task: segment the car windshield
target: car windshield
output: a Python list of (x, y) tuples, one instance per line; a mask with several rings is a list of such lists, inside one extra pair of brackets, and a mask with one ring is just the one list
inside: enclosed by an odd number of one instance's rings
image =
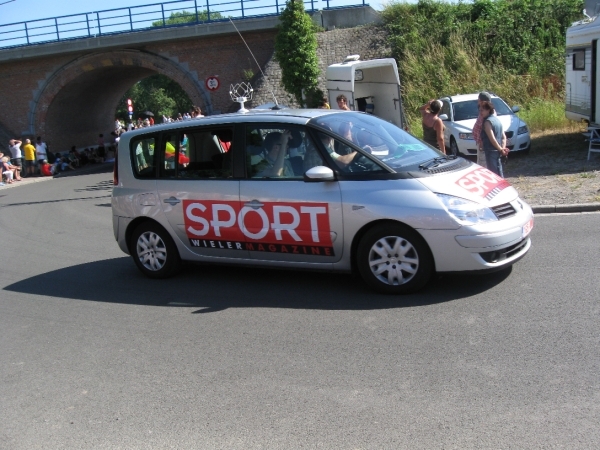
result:
[(309, 123), (328, 130), (338, 137), (353, 143), (357, 147), (377, 158), (385, 164), (396, 171), (412, 170), (414, 166), (442, 155), (443, 154), (398, 127), (375, 116), (362, 113), (335, 113), (312, 119)]
[[(478, 118), (478, 100), (472, 100), (459, 102), (455, 102), (451, 105), (453, 106), (454, 121), (460, 121), (474, 119)], [(496, 97), (492, 99), (492, 103), (498, 116), (513, 114), (513, 112), (502, 99)]]

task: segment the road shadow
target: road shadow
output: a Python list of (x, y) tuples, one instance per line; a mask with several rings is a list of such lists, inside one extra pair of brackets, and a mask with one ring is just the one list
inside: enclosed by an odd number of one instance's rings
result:
[(28, 278), (5, 287), (5, 291), (79, 300), (139, 305), (170, 307), (193, 307), (195, 314), (208, 313), (233, 308), (281, 308), (337, 310), (368, 310), (425, 306), (473, 296), (485, 291), (504, 281), (510, 275), (510, 269), (484, 276), (464, 275), (449, 275), (434, 278), (428, 286), (417, 294), (402, 296), (381, 295), (372, 291), (356, 276), (345, 274), (251, 268), (216, 265), (187, 265), (181, 274), (167, 280), (151, 280), (142, 275), (128, 256), (72, 266)]
[(107, 173), (112, 173), (114, 166), (114, 162), (106, 162), (108, 163), (89, 164), (83, 167), (74, 170), (70, 170), (64, 171), (54, 175), (54, 178), (62, 178), (78, 176), (94, 174)]

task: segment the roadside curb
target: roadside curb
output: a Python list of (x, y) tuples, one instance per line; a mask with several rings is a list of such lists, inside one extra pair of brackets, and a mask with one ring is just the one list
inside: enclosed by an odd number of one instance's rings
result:
[(53, 176), (22, 177), (22, 181), (9, 184), (0, 185), (0, 190), (13, 188), (39, 182), (50, 181), (50, 180), (82, 175), (87, 175), (99, 173), (108, 173), (112, 172), (114, 162), (109, 162), (107, 163), (100, 163), (77, 169), (73, 171), (63, 172), (57, 175)]
[(536, 214), (541, 214), (564, 213), (572, 213), (591, 212), (600, 211), (600, 203), (583, 203), (581, 204), (575, 204), (553, 205), (537, 205), (531, 207), (535, 215)]

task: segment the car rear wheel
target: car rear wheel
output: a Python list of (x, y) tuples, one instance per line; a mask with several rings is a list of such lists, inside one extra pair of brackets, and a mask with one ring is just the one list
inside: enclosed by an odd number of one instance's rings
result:
[(428, 246), (417, 232), (403, 225), (390, 223), (377, 226), (367, 232), (360, 241), (357, 253), (357, 267), (364, 281), (377, 291), (390, 294), (405, 294), (414, 292), (425, 286), (431, 277), (433, 270), (433, 261)]
[(458, 148), (457, 143), (454, 137), (452, 136), (450, 139), (450, 149), (453, 155), (458, 156), (459, 156), (459, 152), (460, 153)]
[(168, 233), (160, 225), (150, 222), (145, 222), (138, 226), (133, 232), (131, 244), (131, 253), (135, 263), (142, 273), (151, 278), (166, 278), (177, 272), (181, 266), (181, 261), (176, 246)]

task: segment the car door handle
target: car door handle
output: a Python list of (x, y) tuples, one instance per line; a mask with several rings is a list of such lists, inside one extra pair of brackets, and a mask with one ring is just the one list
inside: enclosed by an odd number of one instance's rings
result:
[(180, 200), (172, 196), (170, 198), (164, 199), (164, 203), (167, 203), (173, 206), (181, 202)]
[(250, 207), (254, 209), (259, 209), (263, 207), (265, 205), (257, 200), (252, 200), (252, 201), (245, 203), (244, 206)]

